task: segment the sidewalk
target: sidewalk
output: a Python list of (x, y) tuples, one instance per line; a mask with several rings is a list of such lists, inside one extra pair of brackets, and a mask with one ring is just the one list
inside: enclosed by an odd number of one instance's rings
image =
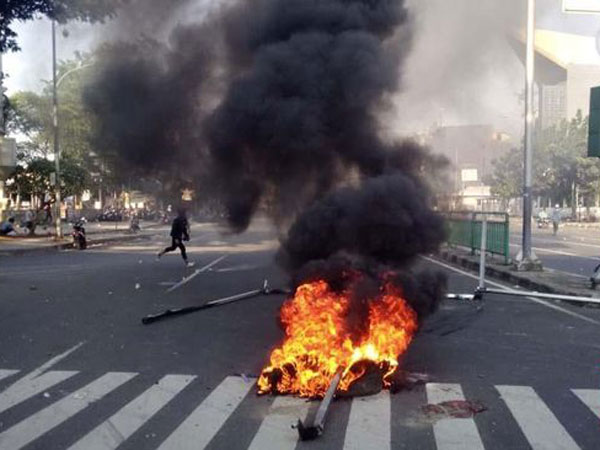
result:
[[(513, 269), (512, 265), (504, 265), (502, 257), (486, 256), (486, 277), (510, 285), (509, 287), (518, 287), (533, 291), (575, 296), (600, 298), (600, 289), (596, 291), (591, 289), (589, 278), (551, 269), (545, 269), (541, 272), (519, 272)], [(471, 255), (470, 250), (458, 247), (445, 247), (435, 256), (450, 263), (478, 273), (479, 269), (479, 254)]]
[[(56, 241), (51, 233), (41, 234), (44, 230), (40, 226), (36, 231), (36, 235), (32, 237), (28, 236), (18, 236), (0, 237), (0, 256), (17, 255), (56, 251), (73, 248), (72, 240), (70, 236), (71, 227), (67, 223), (67, 227), (63, 226), (63, 233), (65, 237), (60, 241)], [(129, 222), (118, 222), (115, 230), (115, 222), (89, 223), (85, 225), (89, 246), (100, 245), (150, 238), (162, 224), (148, 221), (139, 223), (142, 229), (139, 233), (132, 233), (128, 232)]]

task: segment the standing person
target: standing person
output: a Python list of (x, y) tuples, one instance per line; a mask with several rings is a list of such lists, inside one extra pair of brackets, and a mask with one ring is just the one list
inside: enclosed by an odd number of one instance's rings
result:
[(32, 210), (28, 209), (25, 213), (24, 219), (24, 223), (25, 227), (28, 231), (29, 236), (34, 234), (35, 227), (34, 224), (34, 214)]
[(551, 216), (553, 227), (553, 235), (557, 235), (558, 230), (561, 219), (561, 213), (560, 208), (558, 204), (556, 204), (555, 207), (552, 212)]
[(174, 251), (176, 248), (180, 248), (181, 255), (186, 265), (190, 267), (194, 265), (194, 263), (188, 261), (185, 245), (184, 246), (183, 241), (189, 241), (189, 225), (186, 216), (186, 211), (182, 208), (178, 210), (178, 216), (173, 220), (170, 235), (172, 239), (172, 243), (171, 246), (166, 248), (158, 253), (157, 257), (159, 260), (161, 256), (168, 252)]

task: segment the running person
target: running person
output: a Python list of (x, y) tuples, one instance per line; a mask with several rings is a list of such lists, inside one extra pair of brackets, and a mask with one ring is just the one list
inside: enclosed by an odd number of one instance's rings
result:
[(194, 264), (188, 261), (186, 252), (186, 248), (182, 241), (189, 241), (190, 238), (189, 233), (189, 226), (184, 209), (179, 209), (177, 217), (173, 220), (170, 235), (172, 239), (172, 243), (171, 246), (166, 248), (158, 253), (157, 257), (159, 260), (161, 256), (168, 252), (174, 251), (176, 248), (180, 248), (181, 255), (184, 261), (187, 266), (191, 266)]

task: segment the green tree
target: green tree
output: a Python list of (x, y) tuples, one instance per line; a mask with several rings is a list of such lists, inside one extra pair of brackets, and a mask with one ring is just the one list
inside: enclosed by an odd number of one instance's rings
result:
[[(572, 214), (576, 215), (576, 209), (581, 199), (586, 206), (596, 202), (599, 194), (600, 160), (586, 158), (588, 119), (579, 111), (573, 119), (566, 121), (537, 133), (533, 157), (532, 173), (533, 177), (533, 194), (544, 198), (554, 203), (568, 203), (572, 208)], [(490, 181), (493, 193), (506, 200), (520, 196), (522, 192), (523, 174), (523, 149), (514, 149), (494, 162), (494, 171)]]
[[(67, 157), (84, 160), (93, 152), (90, 138), (93, 116), (86, 111), (82, 102), (82, 91), (93, 68), (93, 61), (91, 55), (77, 55), (75, 59), (61, 62), (58, 67), (58, 76), (63, 79), (58, 87), (59, 108), (58, 112), (61, 153)], [(28, 92), (19, 92), (10, 97), (11, 112), (8, 124), (9, 130), (27, 136), (33, 156), (44, 156), (53, 151), (52, 145), (54, 137), (52, 109), (52, 85), (49, 81), (45, 85), (40, 93)]]
[[(53, 188), (51, 184), (51, 175), (55, 170), (54, 163), (44, 158), (36, 158), (24, 164), (17, 166), (12, 174), (7, 181), (7, 189), (9, 193), (18, 194), (22, 196), (30, 196), (41, 200), (48, 194), (53, 196)], [(74, 195), (81, 195), (89, 184), (89, 173), (75, 161), (69, 158), (65, 158), (61, 160), (61, 195), (63, 198)]]
[(510, 199), (518, 197), (522, 195), (523, 161), (523, 157), (522, 150), (517, 148), (513, 148), (500, 157), (499, 159), (493, 162), (494, 168), (491, 178), (488, 182), (491, 186), (491, 191), (493, 195), (499, 197), (506, 203)]

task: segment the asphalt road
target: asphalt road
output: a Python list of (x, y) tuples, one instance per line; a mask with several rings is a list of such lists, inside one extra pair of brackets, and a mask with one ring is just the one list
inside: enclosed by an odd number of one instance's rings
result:
[[(140, 323), (141, 316), (170, 307), (182, 307), (260, 287), (266, 277), (274, 287), (286, 283), (286, 275), (272, 262), (277, 238), (263, 221), (241, 236), (226, 236), (209, 226), (194, 225), (189, 251), (197, 266), (188, 270), (176, 253), (155, 261), (155, 253), (168, 242), (165, 236), (114, 247), (0, 259), (0, 449), (164, 449), (385, 449), (600, 449), (600, 373), (597, 366), (600, 349), (600, 311), (506, 296), (487, 297), (482, 310), (469, 303), (449, 301), (424, 325), (406, 355), (405, 369), (431, 376), (431, 382), (394, 395), (385, 392), (375, 397), (334, 402), (324, 434), (317, 442), (300, 442), (290, 425), (305, 414), (309, 403), (295, 398), (256, 397), (253, 379), (283, 335), (276, 319), (283, 296), (262, 297), (145, 326)], [(426, 415), (423, 405), (464, 398), (478, 401), (487, 409), (471, 418)], [(476, 284), (474, 277), (423, 259), (422, 263), (448, 272), (451, 291), (471, 292)], [(169, 293), (165, 292), (183, 279), (187, 280)]]
[[(533, 250), (546, 268), (567, 272), (588, 279), (600, 262), (600, 229), (586, 229), (561, 226), (557, 235), (554, 236), (551, 228), (539, 229), (534, 224), (532, 231), (532, 242)], [(520, 228), (512, 226), (510, 235), (511, 255), (516, 255), (520, 249), (522, 237)]]

